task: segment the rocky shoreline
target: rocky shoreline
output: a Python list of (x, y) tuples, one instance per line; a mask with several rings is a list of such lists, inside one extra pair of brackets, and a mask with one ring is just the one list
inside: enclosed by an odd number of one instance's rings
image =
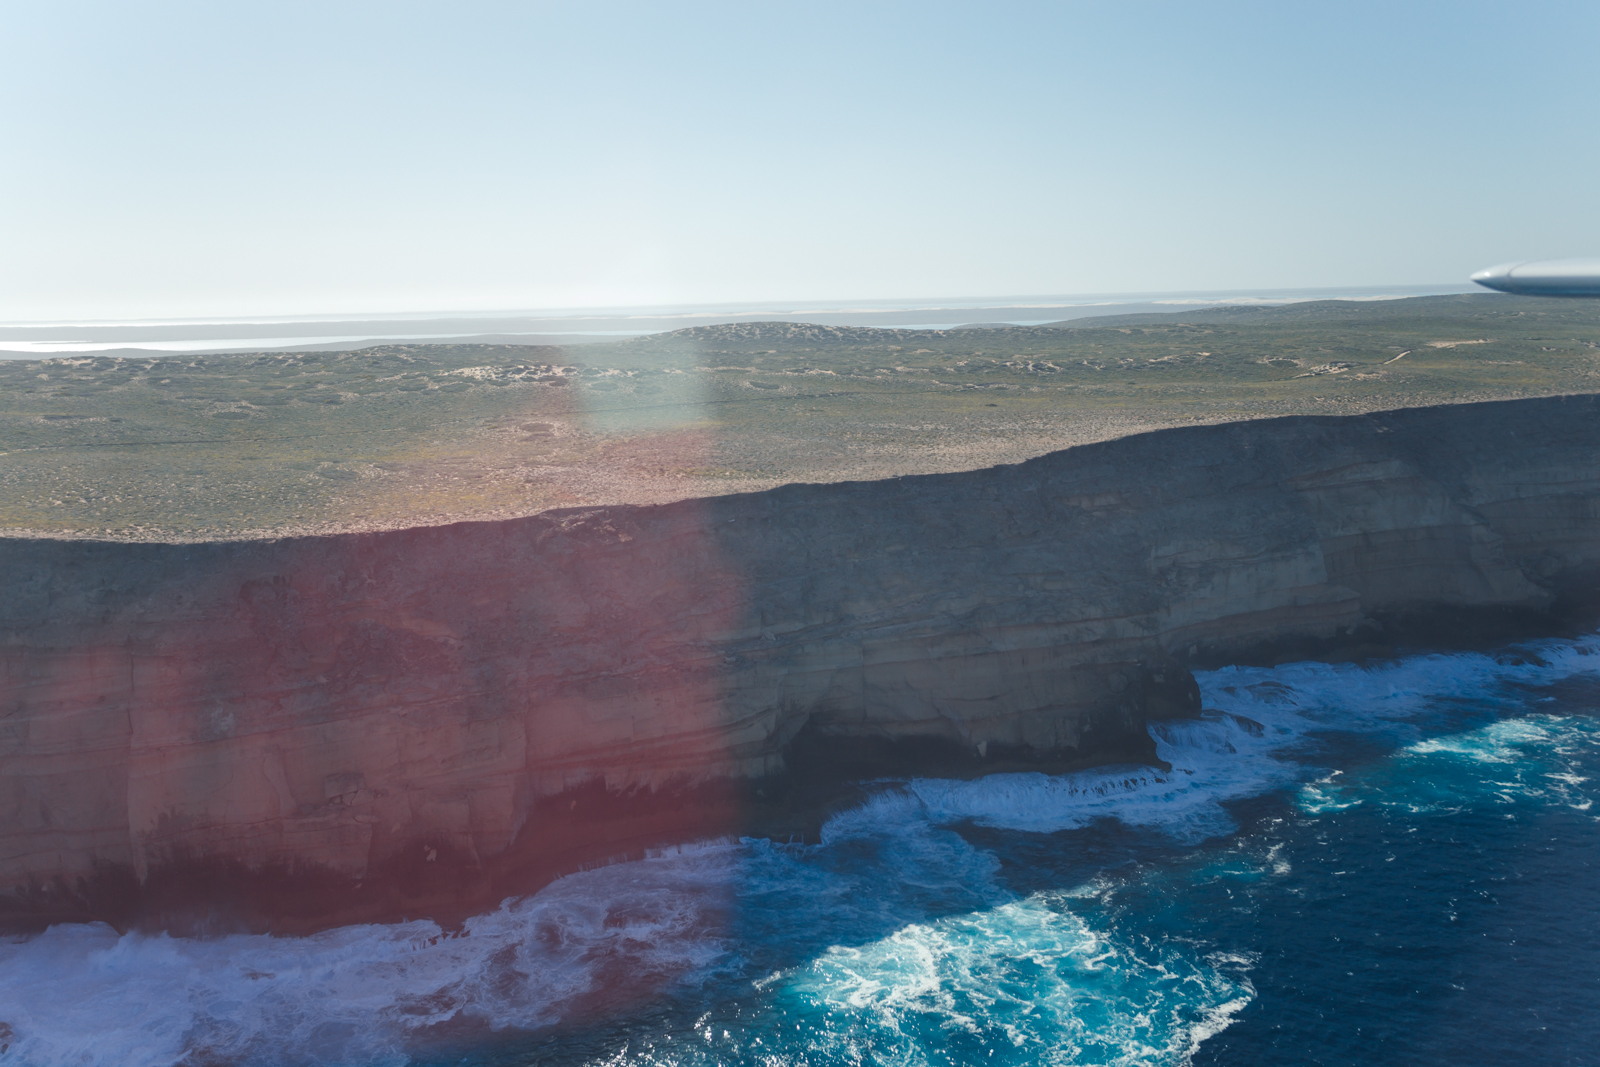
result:
[(499, 522), (275, 541), (176, 544), (0, 539), (0, 925), (15, 930), (86, 919), (179, 931), (306, 930), (355, 921), (464, 916), (565, 873), (679, 841), (746, 834), (807, 838), (868, 779), (1154, 762), (1147, 721), (1201, 712), (1190, 669), (1231, 662), (1387, 655), (1407, 646), (1457, 647), (1567, 630), (1588, 618), (1600, 589), (1600, 396), (1569, 396), (1334, 417), (1299, 417), (1156, 431), (980, 471), (778, 489), (656, 506), (576, 509)]

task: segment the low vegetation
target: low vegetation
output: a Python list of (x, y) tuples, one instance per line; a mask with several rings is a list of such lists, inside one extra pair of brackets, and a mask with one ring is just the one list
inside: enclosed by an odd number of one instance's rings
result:
[(1015, 462), (1057, 448), (1162, 426), (1290, 414), (1339, 414), (1431, 404), (1600, 390), (1600, 302), (1471, 295), (1374, 302), (1327, 302), (1078, 320), (1053, 326), (910, 331), (767, 323), (704, 327), (618, 342), (564, 348), (491, 345), (390, 345), (343, 353), (268, 353), (140, 358), (82, 357), (0, 362), (0, 533), (145, 539), (253, 537), (501, 517), (572, 505), (661, 501), (810, 481), (885, 477)]

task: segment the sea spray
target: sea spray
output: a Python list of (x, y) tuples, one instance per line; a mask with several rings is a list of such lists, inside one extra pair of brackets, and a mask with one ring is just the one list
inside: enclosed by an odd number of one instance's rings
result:
[[(1113, 767), (1054, 777), (1030, 774), (891, 783), (862, 806), (834, 818), (815, 847), (753, 840), (688, 847), (570, 877), (447, 932), (428, 922), (348, 927), (300, 938), (244, 936), (191, 940), (72, 925), (0, 944), (0, 1019), (10, 1030), (4, 1064), (407, 1063), (503, 1059), (575, 1063), (1181, 1063), (1223, 1053), (1300, 1062), (1360, 1044), (1383, 1020), (1329, 1029), (1324, 1000), (1355, 1019), (1365, 1004), (1354, 923), (1376, 947), (1359, 949), (1401, 974), (1408, 940), (1443, 945), (1499, 892), (1455, 886), (1517, 852), (1521, 824), (1592, 837), (1600, 732), (1577, 693), (1600, 665), (1595, 642), (1543, 642), (1494, 654), (1423, 655), (1383, 664), (1232, 668), (1201, 675), (1205, 715), (1152, 726), (1159, 754), (1172, 768)], [(1395, 935), (1397, 957), (1373, 931), (1410, 913), (1394, 905), (1426, 868), (1442, 887), (1405, 905), (1441, 928)], [(1585, 890), (1555, 859), (1541, 887), (1558, 912)], [(1322, 995), (1286, 1000), (1284, 968), (1301, 959)], [(1559, 914), (1527, 913), (1519, 922), (1586, 945)], [(1274, 922), (1320, 900), (1336, 908), (1308, 928)], [(1563, 1040), (1559, 1020), (1587, 1005), (1575, 1000), (1544, 1038), (1520, 1034), (1507, 1048)], [(1240, 803), (1282, 797), (1242, 833)], [(1386, 1009), (1412, 1029), (1387, 1038), (1395, 1048), (1433, 1017)], [(1294, 941), (1331, 931), (1333, 949), (1301, 950)], [(1471, 863), (1437, 858), (1472, 841)], [(1103, 869), (1083, 873), (1105, 841)]]

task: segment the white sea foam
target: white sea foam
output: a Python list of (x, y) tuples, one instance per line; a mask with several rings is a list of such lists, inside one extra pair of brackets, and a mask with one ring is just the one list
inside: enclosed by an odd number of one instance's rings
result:
[(1052, 1063), (1149, 1064), (1182, 1062), (1205, 1036), (1220, 1031), (1254, 993), (1247, 983), (1173, 950), (1137, 953), (1094, 930), (1067, 908), (1068, 897), (1041, 893), (988, 910), (909, 926), (864, 947), (834, 947), (793, 980), (785, 995), (801, 1010), (812, 1005), (853, 1020), (852, 1026), (820, 1029), (807, 1049), (841, 1061), (918, 1064), (959, 1060), (962, 1036), (976, 1049), (1003, 1043), (1011, 1056)]
[(572, 1007), (605, 986), (610, 997), (655, 996), (664, 984), (685, 980), (724, 955), (726, 932), (720, 925), (740, 846), (719, 844), (567, 877), (537, 894), (470, 920), (456, 937), (430, 922), (345, 927), (306, 937), (237, 936), (200, 940), (118, 933), (102, 924), (57, 926), (38, 937), (0, 945), (0, 1017), (15, 1033), (3, 1064), (151, 1067), (195, 1060), (229, 1063), (404, 1064), (411, 1049), (451, 1023), (471, 1029), (535, 1028), (558, 1020)]
[(1533, 715), (1494, 722), (1473, 730), (1424, 739), (1395, 752), (1387, 759), (1352, 775), (1334, 773), (1302, 786), (1296, 798), (1302, 810), (1314, 816), (1369, 803), (1419, 814), (1459, 811), (1489, 798), (1512, 807), (1532, 802), (1544, 806), (1556, 804), (1587, 813), (1593, 807), (1600, 784), (1576, 771), (1600, 746), (1600, 721), (1582, 716)]
[[(1162, 831), (1179, 842), (1194, 842), (1237, 829), (1222, 804), (1290, 785), (1314, 773), (1307, 749), (1317, 733), (1333, 730), (1373, 734), (1401, 743), (1416, 737), (1415, 718), (1447, 702), (1500, 702), (1522, 699), (1515, 686), (1547, 685), (1576, 674), (1600, 672), (1600, 644), (1589, 640), (1536, 642), (1521, 652), (1495, 656), (1473, 653), (1424, 655), (1376, 665), (1301, 663), (1271, 668), (1228, 668), (1198, 675), (1206, 711), (1199, 720), (1170, 720), (1150, 725), (1159, 757), (1173, 766), (1170, 772), (1130, 765), (1062, 775), (998, 774), (971, 781), (915, 779), (872, 797), (865, 805), (835, 817), (824, 830), (824, 841), (887, 832), (923, 821), (941, 825), (965, 820), (997, 828), (1042, 832), (1081, 828), (1105, 817)], [(1511, 721), (1503, 725), (1505, 731), (1534, 729)]]
[[(1068, 830), (1110, 817), (1190, 842), (1232, 828), (1223, 803), (1300, 782), (1299, 803), (1310, 814), (1389, 799), (1446, 808), (1463, 778), (1444, 775), (1435, 795), (1416, 785), (1434, 760), (1475, 768), (1477, 786), (1514, 803), (1534, 798), (1587, 812), (1596, 791), (1563, 750), (1600, 743), (1600, 726), (1530, 714), (1447, 736), (1423, 736), (1413, 724), (1430, 709), (1538, 701), (1524, 689), (1600, 669), (1596, 644), (1548, 641), (1521, 658), (1474, 655), (1424, 656), (1370, 668), (1309, 664), (1214, 671), (1199, 677), (1208, 710), (1202, 719), (1159, 723), (1151, 730), (1171, 772), (1124, 766), (1065, 776), (997, 775), (971, 782), (920, 779), (900, 784), (828, 823), (820, 848), (752, 842), (705, 845), (576, 875), (470, 921), (457, 936), (426, 922), (343, 928), (304, 938), (237, 936), (204, 941), (117, 933), (104, 925), (59, 926), (40, 936), (0, 943), (0, 1018), (13, 1032), (0, 1066), (326, 1063), (401, 1064), (444, 1034), (539, 1028), (586, 1011), (636, 1003), (690, 983), (741, 976), (752, 994), (819, 1011), (826, 1021), (805, 1041), (781, 1052), (727, 1032), (704, 1037), (692, 1056), (681, 1044), (627, 1054), (639, 1062), (799, 1061), (850, 1055), (852, 1033), (870, 1029), (879, 1052), (912, 1063), (944, 1035), (982, 1031), (1020, 1047), (1057, 1040), (1063, 1062), (1181, 1062), (1253, 995), (1235, 967), (1178, 954), (1135, 953), (1074, 915), (1071, 892), (1017, 899), (999, 886), (996, 859), (939, 827), (963, 820), (1028, 831)], [(822, 942), (814, 961), (744, 972), (739, 941), (727, 923), (735, 905), (745, 925), (767, 922), (774, 940), (850, 912), (878, 931), (865, 941)], [(1392, 739), (1396, 755), (1358, 784), (1314, 766), (1316, 734), (1332, 729)], [(891, 877), (907, 899), (970, 900), (942, 918), (917, 918), (914, 905), (889, 905), (875, 878)], [(1379, 773), (1403, 775), (1408, 790), (1386, 789)]]

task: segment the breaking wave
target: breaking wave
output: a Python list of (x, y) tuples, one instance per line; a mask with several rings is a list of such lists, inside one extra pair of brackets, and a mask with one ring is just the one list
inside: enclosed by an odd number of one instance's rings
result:
[[(343, 1063), (381, 1065), (463, 1060), (520, 1040), (552, 1063), (1185, 1063), (1255, 1001), (1254, 956), (1218, 948), (1155, 905), (1135, 910), (1108, 903), (1140, 883), (1159, 901), (1215, 874), (1196, 846), (1240, 832), (1236, 802), (1278, 793), (1306, 820), (1337, 819), (1367, 808), (1418, 818), (1491, 805), (1590, 812), (1600, 731), (1559, 688), (1600, 672), (1596, 644), (1552, 641), (1500, 654), (1425, 655), (1376, 666), (1310, 664), (1221, 670), (1201, 675), (1203, 717), (1152, 725), (1159, 755), (1172, 768), (1116, 767), (1068, 775), (1003, 774), (972, 781), (920, 779), (892, 784), (827, 825), (820, 846), (783, 845), (759, 840), (692, 846), (568, 877), (448, 932), (429, 922), (344, 927), (308, 937), (234, 936), (202, 940), (118, 933), (105, 925), (66, 925), (0, 945), (0, 1066)], [(1075, 847), (1066, 832), (1125, 827), (1161, 842), (1168, 860), (1136, 864), (1134, 874), (1050, 866)], [(1291, 878), (1292, 845), (1253, 850), (1248, 878)]]

